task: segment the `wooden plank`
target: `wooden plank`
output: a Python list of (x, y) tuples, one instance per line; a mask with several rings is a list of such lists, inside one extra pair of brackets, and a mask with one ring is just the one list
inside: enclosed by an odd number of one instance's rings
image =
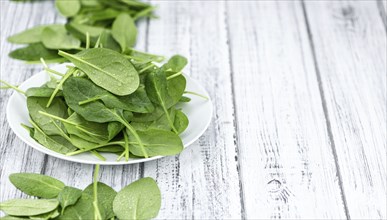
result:
[[(1, 65), (0, 78), (13, 84), (19, 84), (29, 77), (42, 69), (39, 65), (27, 65), (22, 62), (8, 58), (7, 53), (21, 46), (8, 43), (6, 37), (39, 24), (52, 23), (58, 21), (64, 21), (64, 19), (57, 17), (56, 13), (53, 9), (53, 2), (25, 3), (17, 3), (6, 1), (1, 1), (1, 29), (1, 50), (2, 58), (0, 59)], [(8, 174), (20, 172), (32, 172), (37, 173), (41, 172), (44, 166), (45, 156), (41, 153), (25, 144), (15, 136), (8, 125), (5, 112), (8, 99), (13, 91), (7, 90), (0, 90), (0, 104), (1, 108), (0, 113), (0, 159), (1, 184), (0, 191), (0, 202), (12, 198), (27, 197), (10, 184), (8, 180)], [(46, 12), (42, 15), (42, 11)]]
[(269, 2), (265, 1), (235, 2), (229, 1), (227, 15), (228, 29), (231, 41), (231, 57), (233, 77), (235, 110), (237, 119), (239, 156), (246, 216), (247, 219), (289, 218), (318, 219), (342, 219), (346, 217), (337, 177), (335, 163), (331, 150), (315, 72), (301, 5), (298, 1)]
[(387, 174), (386, 169), (386, 74), (386, 31), (383, 23), (378, 13), (377, 5), (373, 2), (339, 2), (332, 4), (325, 2), (306, 2), (306, 9), (315, 50), (315, 54), (321, 79), (321, 84), (324, 92), (326, 108), (337, 155), (350, 217), (354, 219), (386, 219), (386, 192), (386, 178)]
[(242, 218), (241, 209), (239, 183), (235, 157), (236, 156), (234, 139), (235, 133), (233, 125), (233, 111), (230, 74), (225, 23), (224, 3), (215, 1), (207, 2), (191, 2), (168, 1), (164, 2), (156, 2), (159, 6), (157, 12), (161, 19), (151, 21), (149, 29), (149, 52), (164, 54), (170, 56), (177, 53), (186, 56), (190, 63), (186, 70), (192, 77), (199, 80), (209, 93), (214, 103), (214, 117), (209, 128), (199, 140), (182, 152), (178, 157), (167, 157), (153, 162), (145, 163), (144, 176), (151, 176), (157, 179), (160, 186), (163, 198), (162, 206), (158, 218), (163, 219), (238, 219)]

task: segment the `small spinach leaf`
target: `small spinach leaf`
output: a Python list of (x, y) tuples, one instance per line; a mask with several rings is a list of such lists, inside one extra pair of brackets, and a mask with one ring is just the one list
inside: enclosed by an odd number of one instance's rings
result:
[(55, 198), (65, 186), (63, 182), (52, 177), (44, 175), (31, 173), (19, 173), (15, 174), (10, 174), (9, 178), (12, 184), (17, 188), (28, 195), (35, 196), (43, 198)]
[(161, 194), (156, 182), (151, 178), (147, 177), (134, 182), (119, 191), (113, 202), (113, 209), (116, 216), (120, 219), (150, 219), (156, 217), (158, 213), (161, 206)]
[(67, 17), (71, 17), (77, 14), (78, 12), (81, 8), (81, 4), (79, 0), (70, 0), (72, 1), (66, 0), (56, 0), (55, 3), (55, 5), (58, 10), (63, 16)]
[(18, 216), (28, 216), (37, 215), (50, 212), (54, 210), (58, 207), (59, 204), (57, 200), (53, 199), (38, 199), (40, 200), (32, 199), (13, 199), (0, 203), (0, 210), (1, 210), (9, 215)]
[(176, 110), (176, 113), (174, 123), (176, 130), (177, 128), (178, 134), (181, 134), (187, 128), (189, 124), (189, 120), (187, 116), (180, 110)]
[(58, 196), (58, 200), (62, 208), (62, 209), (61, 213), (63, 214), (66, 208), (67, 207), (75, 204), (81, 196), (82, 194), (82, 190), (78, 189), (73, 187), (65, 186)]
[[(149, 130), (143, 131), (138, 130), (137, 133), (142, 142), (145, 147), (145, 149), (149, 156), (158, 156), (162, 155), (163, 156), (174, 155), (180, 153), (183, 149), (183, 144), (179, 136), (174, 133), (170, 131), (151, 129), (147, 129)], [(137, 156), (144, 156), (142, 150), (139, 146), (136, 139), (134, 138), (132, 134), (128, 132), (129, 138), (130, 148), (130, 152)]]
[(56, 209), (50, 212), (38, 215), (31, 216), (28, 218), (32, 219), (39, 220), (44, 220), (53, 219), (59, 216), (60, 214), (58, 210), (59, 209)]
[(167, 109), (171, 106), (174, 101), (168, 93), (166, 76), (165, 75), (164, 70), (160, 69), (157, 71), (155, 71), (149, 74), (148, 75), (145, 85), (146, 85), (147, 93), (151, 101), (155, 103), (160, 105), (163, 109), (167, 117), (169, 123), (175, 133), (177, 133), (176, 129), (174, 127), (173, 122), (168, 113)]
[(125, 13), (120, 13), (122, 14), (118, 15), (114, 22), (112, 26), (112, 35), (114, 39), (118, 42), (121, 47), (122, 51), (126, 51), (129, 47), (133, 47), (135, 45), (137, 36), (137, 29), (135, 24), (133, 20), (129, 15)]
[(58, 55), (56, 50), (52, 50), (45, 48), (43, 44), (41, 43), (33, 43), (24, 48), (20, 48), (10, 52), (9, 55), (11, 58), (32, 62), (40, 62), (40, 58), (42, 58), (47, 61), (46, 62), (50, 61), (61, 62), (65, 60), (66, 59), (64, 59)]
[(54, 24), (52, 25), (46, 25), (36, 26), (9, 37), (7, 39), (9, 42), (17, 44), (28, 44), (41, 42), (41, 36), (44, 29), (48, 27), (54, 27), (61, 26), (63, 25)]
[(62, 26), (58, 26), (61, 28), (57, 28), (47, 27), (43, 30), (41, 36), (42, 42), (45, 47), (49, 49), (79, 49), (81, 44), (81, 41), (73, 36), (67, 33), (66, 27)]
[[(107, 219), (114, 217), (113, 208), (113, 201), (117, 193), (116, 191), (109, 186), (103, 183), (99, 182), (97, 184), (97, 190), (98, 204), (99, 202), (98, 207), (102, 207), (104, 211), (105, 217)], [(92, 198), (93, 194), (93, 184), (91, 184), (85, 188), (84, 193), (90, 195)]]

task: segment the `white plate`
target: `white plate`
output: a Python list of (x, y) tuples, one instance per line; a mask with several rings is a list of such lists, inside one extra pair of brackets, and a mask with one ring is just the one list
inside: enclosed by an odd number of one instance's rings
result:
[[(87, 153), (71, 156), (67, 156), (48, 149), (43, 146), (30, 137), (28, 131), (21, 126), (22, 123), (30, 126), (29, 119), (29, 114), (27, 108), (25, 96), (16, 92), (14, 92), (10, 98), (7, 107), (7, 119), (11, 128), (18, 137), (33, 148), (49, 155), (66, 160), (76, 162), (90, 164), (113, 165), (118, 165), (138, 163), (154, 160), (163, 157), (159, 156), (150, 158), (137, 159), (133, 158), (128, 161), (123, 160), (119, 161), (116, 161), (118, 155), (111, 153), (101, 153), (106, 159), (106, 161), (102, 161), (89, 153)], [(180, 136), (182, 140), (185, 148), (194, 142), (202, 135), (209, 125), (212, 115), (213, 108), (211, 100), (205, 100), (199, 97), (186, 94), (192, 100), (188, 103), (181, 104), (182, 109), (189, 119), (189, 126)], [(42, 71), (28, 79), (20, 85), (21, 90), (26, 90), (31, 87), (38, 87), (40, 86), (49, 80), (49, 76), (43, 71)], [(208, 93), (205, 90), (199, 83), (186, 75), (187, 83), (187, 90), (196, 92), (209, 97)], [(66, 64), (60, 64), (51, 68), (62, 73), (66, 71)], [(8, 146), (12, 148), (17, 146)]]

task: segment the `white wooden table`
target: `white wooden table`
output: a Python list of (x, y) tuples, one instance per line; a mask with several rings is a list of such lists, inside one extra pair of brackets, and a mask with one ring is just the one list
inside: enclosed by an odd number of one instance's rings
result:
[[(194, 78), (198, 79), (210, 93), (215, 109), (212, 122), (205, 134), (194, 144), (177, 156), (135, 165), (102, 167), (101, 180), (117, 189), (143, 176), (150, 176), (156, 179), (161, 189), (163, 200), (158, 219), (268, 219), (272, 218), (307, 219), (386, 219), (387, 168), (386, 161), (386, 74), (386, 38), (387, 24), (386, 17), (387, 5), (386, 1), (267, 1), (152, 1), (158, 8), (159, 19), (140, 22), (138, 49), (169, 56), (177, 53), (186, 56), (190, 62), (186, 70)], [(0, 201), (17, 197), (26, 197), (12, 186), (8, 180), (8, 175), (16, 172), (34, 172), (54, 176), (73, 186), (83, 188), (92, 181), (93, 166), (63, 161), (43, 154), (29, 147), (16, 137), (7, 124), (5, 113), (6, 103), (12, 91), (1, 91), (0, 166), (1, 178)], [(1, 0), (1, 78), (16, 85), (42, 69), (40, 65), (29, 65), (8, 58), (7, 54), (18, 46), (6, 42), (6, 37), (35, 25), (66, 21), (56, 11), (51, 1), (40, 3), (11, 3), (5, 0)]]

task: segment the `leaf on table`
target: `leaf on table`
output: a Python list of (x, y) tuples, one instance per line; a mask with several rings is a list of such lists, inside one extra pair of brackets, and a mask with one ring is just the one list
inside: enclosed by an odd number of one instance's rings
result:
[(53, 24), (51, 25), (44, 25), (36, 26), (32, 28), (28, 29), (16, 34), (9, 37), (7, 39), (9, 42), (17, 44), (28, 44), (41, 42), (41, 38), (43, 30), (48, 27), (59, 27), (64, 25), (58, 24)]
[(65, 27), (62, 25), (63, 26), (53, 27), (47, 27), (42, 31), (41, 35), (41, 39), (44, 46), (49, 49), (63, 49), (67, 50), (72, 49), (79, 49), (81, 45), (81, 41), (68, 33)]
[(50, 212), (54, 210), (58, 207), (59, 203), (56, 199), (13, 199), (0, 203), (0, 210), (4, 212), (9, 215), (18, 216), (29, 216), (42, 214)]
[[(103, 183), (99, 182), (97, 184), (97, 189), (98, 207), (100, 207), (104, 210), (103, 212), (105, 215), (105, 219), (109, 219), (114, 217), (113, 206), (113, 201), (117, 193), (116, 191), (109, 186)], [(91, 184), (85, 188), (84, 192), (92, 197), (93, 195), (93, 184)]]
[(159, 210), (161, 206), (161, 194), (156, 182), (151, 178), (147, 177), (134, 182), (119, 191), (113, 202), (113, 209), (116, 216), (120, 219), (148, 219), (155, 218), (158, 214)]
[(48, 199), (57, 197), (58, 195), (65, 186), (63, 182), (52, 177), (44, 175), (31, 173), (17, 173), (9, 175), (9, 178), (11, 182), (15, 187), (28, 195), (35, 196)]
[(78, 189), (73, 187), (65, 186), (58, 196), (58, 200), (61, 206), (62, 210), (61, 212), (64, 213), (64, 211), (66, 208), (67, 207), (75, 204), (81, 196), (82, 194), (82, 190)]
[(58, 55), (57, 50), (52, 50), (45, 48), (43, 44), (41, 43), (32, 43), (34, 44), (29, 44), (28, 46), (11, 51), (9, 54), (10, 57), (16, 59), (32, 62), (40, 62), (40, 58), (42, 58), (47, 62), (54, 61), (61, 62), (65, 60), (60, 56)]

